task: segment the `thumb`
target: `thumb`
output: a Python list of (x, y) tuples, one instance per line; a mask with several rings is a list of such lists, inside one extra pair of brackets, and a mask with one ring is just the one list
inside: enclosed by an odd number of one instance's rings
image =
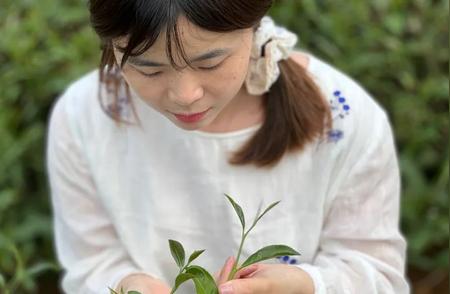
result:
[(267, 293), (268, 289), (269, 289), (267, 280), (265, 279), (247, 278), (249, 279), (241, 279), (229, 281), (219, 286), (219, 294), (248, 294)]
[(235, 262), (235, 261), (234, 257), (229, 257), (226, 261), (216, 280), (218, 285), (222, 284), (226, 282)]

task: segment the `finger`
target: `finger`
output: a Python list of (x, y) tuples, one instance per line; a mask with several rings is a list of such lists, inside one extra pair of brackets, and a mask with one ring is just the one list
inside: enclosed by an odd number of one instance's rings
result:
[(219, 276), (218, 285), (222, 284), (226, 282), (235, 262), (235, 261), (234, 257), (229, 257), (226, 261), (223, 267)]
[(249, 279), (240, 279), (229, 281), (219, 286), (219, 294), (248, 294), (267, 293), (270, 289), (268, 280), (262, 279), (251, 278)]
[(236, 274), (235, 277), (235, 279), (246, 278), (250, 277), (252, 274), (259, 270), (259, 266), (258, 264), (255, 264), (251, 265), (239, 270)]
[(216, 281), (216, 285), (218, 283), (220, 275), (221, 275), (221, 271), (217, 271), (219, 272), (214, 273), (214, 280)]
[(230, 257), (228, 257), (225, 262), (221, 269), (220, 270), (218, 274), (217, 273), (215, 279), (217, 284), (219, 284), (219, 281), (221, 281), (223, 274), (224, 270), (226, 266), (229, 261)]

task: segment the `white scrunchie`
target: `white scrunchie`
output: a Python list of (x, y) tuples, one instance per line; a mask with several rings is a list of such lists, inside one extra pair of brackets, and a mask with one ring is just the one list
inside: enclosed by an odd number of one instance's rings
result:
[(299, 38), (293, 33), (282, 27), (276, 26), (273, 20), (266, 15), (261, 21), (260, 27), (255, 32), (251, 54), (249, 69), (246, 79), (246, 87), (248, 92), (252, 95), (261, 95), (269, 91), (270, 87), (276, 82), (280, 74), (278, 62), (289, 57)]

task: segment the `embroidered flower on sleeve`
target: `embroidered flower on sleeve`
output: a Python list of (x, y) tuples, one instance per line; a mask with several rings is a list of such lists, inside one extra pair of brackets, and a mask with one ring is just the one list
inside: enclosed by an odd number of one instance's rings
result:
[(331, 108), (333, 117), (333, 120), (338, 119), (344, 119), (350, 112), (351, 107), (347, 104), (347, 100), (340, 91), (335, 91), (333, 96), (335, 96), (330, 101)]
[(328, 133), (328, 141), (331, 142), (336, 142), (340, 141), (343, 137), (344, 136), (343, 131), (339, 130), (330, 130)]
[[(332, 117), (333, 121), (341, 119), (345, 119), (350, 113), (351, 107), (347, 102), (347, 98), (343, 94), (341, 91), (337, 90), (333, 94), (333, 99), (330, 99), (330, 108), (332, 113)], [(344, 138), (344, 131), (337, 129), (331, 129), (328, 133), (328, 142), (332, 142), (336, 143)]]
[(297, 259), (289, 256), (280, 256), (282, 257), (277, 257), (278, 261), (281, 263), (285, 264), (289, 264), (293, 265), (298, 264), (298, 263)]

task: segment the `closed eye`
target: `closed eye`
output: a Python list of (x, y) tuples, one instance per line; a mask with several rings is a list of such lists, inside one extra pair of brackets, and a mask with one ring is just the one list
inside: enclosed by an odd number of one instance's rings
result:
[[(223, 63), (224, 62), (221, 62), (217, 64), (212, 66), (208, 66), (198, 67), (198, 69), (206, 71), (212, 71), (217, 69), (221, 67)], [(152, 73), (146, 73), (142, 71), (135, 68), (140, 74), (146, 77), (155, 77), (160, 75), (164, 72), (160, 71)]]
[(201, 70), (211, 71), (219, 68), (223, 63), (224, 62), (221, 62), (213, 66), (207, 67), (197, 67)]
[(163, 71), (159, 71), (151, 73), (147, 73), (139, 69), (132, 65), (129, 66), (133, 69), (132, 70), (138, 73), (143, 76), (148, 77), (155, 77), (163, 73), (161, 72)]
[(155, 77), (161, 74), (162, 74), (162, 72), (148, 73), (146, 73), (139, 71), (141, 74), (147, 77)]

